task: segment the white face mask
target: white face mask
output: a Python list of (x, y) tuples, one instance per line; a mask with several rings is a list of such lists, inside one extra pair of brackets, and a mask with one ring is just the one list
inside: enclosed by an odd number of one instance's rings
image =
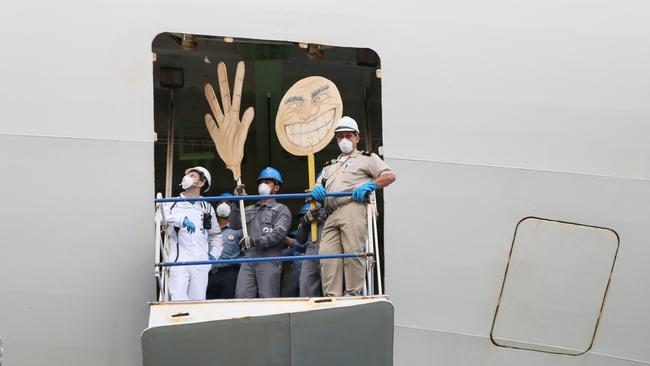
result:
[(338, 144), (340, 149), (344, 154), (348, 154), (352, 152), (353, 150), (353, 144), (351, 140), (345, 139), (341, 139), (339, 143)]
[(217, 216), (224, 218), (229, 217), (230, 211), (231, 211), (229, 203), (223, 202), (222, 203), (218, 205), (216, 210)]
[(182, 189), (186, 190), (194, 185), (194, 180), (191, 176), (187, 175), (185, 175), (182, 180), (181, 184)]
[(271, 192), (271, 187), (268, 185), (264, 183), (260, 183), (258, 187), (258, 191), (260, 195), (269, 195)]

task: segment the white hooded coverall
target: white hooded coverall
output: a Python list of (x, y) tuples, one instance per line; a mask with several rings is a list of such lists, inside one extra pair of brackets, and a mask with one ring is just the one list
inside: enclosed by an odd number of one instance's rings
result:
[[(170, 240), (170, 254), (169, 261), (203, 261), (209, 259), (208, 253), (218, 259), (223, 249), (223, 241), (220, 229), (216, 219), (216, 214), (212, 206), (207, 202), (177, 202), (175, 203), (166, 203), (164, 207), (167, 224), (167, 230)], [(208, 274), (212, 265), (195, 265), (193, 266), (176, 266), (170, 267), (169, 280), (168, 284), (171, 301), (184, 301), (205, 300), (208, 281)], [(203, 211), (211, 213), (211, 230), (205, 230), (203, 226)], [(183, 224), (185, 216), (195, 225), (196, 231), (191, 234)]]

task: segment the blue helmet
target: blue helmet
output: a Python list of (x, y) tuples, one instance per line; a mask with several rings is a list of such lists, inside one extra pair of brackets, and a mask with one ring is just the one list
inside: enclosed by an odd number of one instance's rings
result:
[[(229, 197), (234, 195), (230, 193), (222, 193), (217, 197)], [(216, 203), (219, 204), (221, 202), (228, 202), (226, 201), (221, 201)]]
[(310, 204), (308, 203), (301, 207), (301, 208), (298, 213), (298, 215), (306, 214), (309, 210), (310, 212)]
[(280, 184), (284, 184), (283, 183), (282, 177), (279, 171), (271, 167), (267, 167), (261, 171), (258, 177), (257, 176), (257, 181), (259, 181), (265, 179), (271, 179), (275, 181)]

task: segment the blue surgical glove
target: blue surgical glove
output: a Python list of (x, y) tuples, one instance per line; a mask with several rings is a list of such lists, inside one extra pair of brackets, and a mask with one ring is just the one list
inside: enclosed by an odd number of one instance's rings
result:
[[(218, 266), (217, 264), (213, 263), (212, 262), (210, 272), (212, 273), (216, 273)], [(209, 259), (209, 260), (213, 261), (218, 260), (210, 253), (208, 253)]]
[(316, 200), (321, 201), (323, 201), (326, 197), (326, 191), (324, 187), (320, 184), (319, 184), (314, 187), (310, 193), (311, 197)]
[(364, 202), (365, 198), (368, 193), (378, 189), (378, 188), (377, 184), (371, 181), (371, 182), (366, 183), (354, 189), (352, 193), (352, 197), (355, 201), (360, 203)]
[(195, 226), (188, 218), (189, 217), (185, 217), (182, 224), (183, 224), (183, 227), (187, 227), (186, 228), (189, 233), (193, 233), (196, 231), (196, 227)]

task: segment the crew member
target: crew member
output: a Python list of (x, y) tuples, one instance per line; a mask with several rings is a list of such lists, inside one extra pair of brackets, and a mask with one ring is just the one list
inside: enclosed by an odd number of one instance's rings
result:
[[(260, 200), (254, 205), (246, 207), (245, 213), (248, 236), (241, 239), (240, 245), (245, 252), (245, 258), (268, 257), (281, 256), (281, 252), (285, 242), (285, 238), (291, 226), (291, 214), (289, 209), (284, 205), (271, 198), (265, 198)], [(280, 296), (281, 276), (282, 269), (281, 262), (275, 261), (271, 262), (243, 263), (238, 274), (236, 290), (236, 298), (271, 298)], [(271, 167), (263, 169), (257, 179), (259, 194), (266, 196), (276, 194), (283, 183), (281, 175), (277, 170)], [(231, 227), (236, 230), (241, 228), (241, 218), (238, 204), (234, 203), (231, 206), (230, 221)], [(243, 185), (239, 185), (234, 193), (242, 195), (246, 194)]]
[[(218, 258), (223, 248), (221, 233), (213, 207), (207, 202), (192, 202), (185, 201), (165, 204), (164, 206), (167, 229), (170, 240), (170, 260), (175, 261), (204, 261), (210, 258)], [(197, 266), (174, 266), (170, 268), (169, 277), (169, 291), (172, 301), (205, 300), (210, 265), (199, 265)], [(198, 197), (209, 190), (211, 181), (210, 173), (203, 167), (198, 166), (186, 170), (181, 185), (184, 191), (180, 194), (180, 198), (193, 198)]]
[[(299, 261), (286, 261), (282, 262), (281, 289), (281, 297), (299, 297), (299, 282), (302, 262), (298, 260)], [(297, 230), (293, 230), (285, 239), (285, 247), (282, 251), (281, 256), (300, 256), (304, 255), (306, 247), (295, 239)]]
[[(231, 299), (235, 298), (235, 291), (240, 264), (215, 264), (210, 271), (206, 299)], [(239, 241), (243, 238), (242, 230), (234, 230), (229, 226), (230, 202), (224, 200), (216, 207), (217, 221), (222, 233), (223, 245), (223, 250), (219, 258), (221, 260), (240, 258), (240, 250)], [(230, 194), (225, 193), (220, 196), (230, 196)]]
[[(326, 213), (324, 208), (319, 205), (312, 211), (310, 205), (306, 204), (301, 208), (300, 213), (299, 225), (297, 231), (296, 240), (306, 246), (306, 250), (305, 255), (319, 255), (319, 243), (326, 218)], [(299, 291), (300, 297), (323, 297), (322, 291), (320, 261), (316, 260), (304, 260), (302, 265), (299, 282)], [(317, 241), (313, 242), (311, 239), (311, 223), (317, 221)]]
[[(333, 254), (363, 252), (368, 235), (367, 216), (367, 208), (364, 203), (367, 194), (377, 189), (384, 188), (395, 181), (396, 175), (385, 162), (374, 153), (358, 151), (359, 131), (356, 121), (346, 116), (339, 120), (335, 129), (335, 137), (341, 152), (337, 159), (333, 160), (326, 166), (311, 193), (312, 198), (324, 202), (329, 215), (323, 229), (319, 251), (322, 255)], [(329, 259), (321, 261), (321, 270), (324, 296), (360, 295), (364, 284), (364, 260), (360, 258), (350, 258), (346, 259)], [(352, 197), (326, 197), (326, 192), (352, 192)]]

